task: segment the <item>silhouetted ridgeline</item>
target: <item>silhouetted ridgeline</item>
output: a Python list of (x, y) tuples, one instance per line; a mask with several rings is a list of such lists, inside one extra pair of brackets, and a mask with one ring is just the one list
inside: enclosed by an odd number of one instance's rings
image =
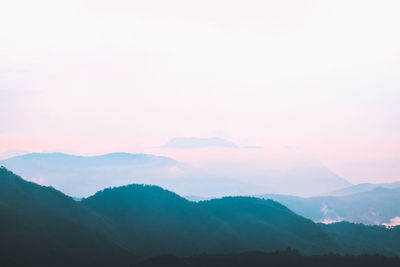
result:
[[(284, 250), (289, 247), (298, 250), (305, 255), (319, 255), (331, 252), (340, 253), (378, 253), (388, 256), (400, 255), (400, 227), (390, 229), (346, 223), (327, 225), (317, 224), (294, 213), (284, 206), (275, 201), (246, 197), (229, 197), (196, 203), (187, 200), (171, 192), (155, 186), (132, 185), (103, 190), (88, 198), (78, 202), (54, 189), (25, 181), (4, 168), (0, 168), (0, 265), (84, 266), (128, 266), (146, 258), (162, 254), (172, 254), (180, 256), (187, 256), (205, 253), (238, 253), (246, 251), (271, 251)], [(195, 256), (177, 260), (186, 263)]]

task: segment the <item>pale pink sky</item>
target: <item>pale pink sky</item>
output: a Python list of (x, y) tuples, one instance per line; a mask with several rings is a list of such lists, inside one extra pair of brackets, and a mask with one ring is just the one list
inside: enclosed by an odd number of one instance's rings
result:
[(178, 0), (122, 1), (8, 1), (0, 3), (0, 116), (0, 152), (10, 149), (33, 151), (62, 150), (91, 154), (115, 151), (168, 153), (153, 149), (174, 137), (186, 136), (205, 137), (220, 136), (242, 145), (262, 145), (266, 152), (257, 156), (274, 155), (278, 150), (272, 147), (296, 146), (313, 155), (338, 174), (353, 182), (380, 182), (400, 180), (400, 32), (399, 1), (232, 1), (222, 0), (188, 1)]

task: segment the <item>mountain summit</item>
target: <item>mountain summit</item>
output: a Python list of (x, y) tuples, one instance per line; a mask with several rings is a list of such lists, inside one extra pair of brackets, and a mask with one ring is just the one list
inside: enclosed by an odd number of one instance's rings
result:
[(183, 137), (185, 138), (174, 138), (167, 142), (164, 146), (164, 147), (171, 148), (201, 148), (212, 147), (233, 148), (237, 148), (238, 146), (232, 142), (228, 140), (219, 137), (205, 138)]

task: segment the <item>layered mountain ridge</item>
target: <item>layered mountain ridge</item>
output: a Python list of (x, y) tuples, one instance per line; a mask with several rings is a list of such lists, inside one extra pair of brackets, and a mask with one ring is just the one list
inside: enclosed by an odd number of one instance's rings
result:
[(263, 161), (239, 162), (233, 161), (221, 162), (217, 161), (207, 163), (201, 166), (194, 166), (168, 157), (146, 154), (114, 153), (96, 156), (78, 156), (60, 153), (32, 153), (1, 160), (0, 164), (21, 175), (26, 179), (44, 185), (52, 186), (69, 195), (77, 197), (87, 197), (104, 188), (132, 184), (155, 184), (183, 195), (195, 195), (211, 197), (220, 197), (230, 195), (254, 195), (269, 192), (280, 194), (312, 195), (349, 186), (348, 182), (335, 174), (318, 162), (305, 160), (308, 163), (293, 161)]
[(0, 239), (1, 261), (17, 265), (25, 264), (69, 266), (108, 265), (127, 266), (141, 259), (160, 254), (193, 255), (205, 252), (210, 253), (230, 253), (254, 250), (269, 251), (283, 250), (289, 247), (298, 250), (305, 255), (325, 254), (330, 252), (347, 253), (378, 253), (389, 256), (400, 255), (400, 247), (396, 240), (400, 239), (400, 226), (390, 229), (345, 223), (329, 225), (316, 224), (310, 220), (296, 214), (278, 202), (250, 197), (228, 197), (198, 202), (191, 202), (174, 193), (156, 186), (144, 185), (132, 185), (105, 189), (79, 202), (50, 187), (45, 187), (26, 181), (4, 168), (0, 168), (0, 212), (1, 216)]

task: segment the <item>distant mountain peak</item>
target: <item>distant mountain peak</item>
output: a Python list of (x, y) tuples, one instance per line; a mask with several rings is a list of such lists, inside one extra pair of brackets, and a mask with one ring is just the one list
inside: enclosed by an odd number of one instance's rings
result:
[(42, 159), (57, 159), (61, 158), (80, 159), (97, 159), (101, 158), (106, 159), (160, 159), (169, 160), (173, 161), (173, 159), (167, 157), (154, 155), (152, 154), (138, 153), (118, 152), (114, 152), (105, 154), (89, 156), (79, 155), (74, 155), (61, 152), (38, 153), (37, 152), (33, 153), (27, 153), (23, 155), (14, 156), (3, 161), (8, 161), (12, 160), (16, 158), (24, 158), (29, 159), (27, 158)]
[(139, 199), (143, 199), (148, 200), (153, 198), (172, 199), (180, 199), (186, 201), (186, 199), (173, 192), (156, 185), (146, 184), (129, 184), (129, 185), (114, 187), (106, 188), (97, 192), (93, 195), (85, 199), (85, 201), (95, 199), (102, 199), (106, 200), (110, 198), (115, 198), (121, 201), (125, 201), (128, 199), (137, 201)]
[(178, 138), (174, 138), (167, 142), (164, 146), (164, 147), (173, 148), (194, 148), (215, 147), (235, 148), (239, 147), (236, 144), (228, 140), (222, 138), (216, 137), (207, 138), (185, 137), (182, 137)]

